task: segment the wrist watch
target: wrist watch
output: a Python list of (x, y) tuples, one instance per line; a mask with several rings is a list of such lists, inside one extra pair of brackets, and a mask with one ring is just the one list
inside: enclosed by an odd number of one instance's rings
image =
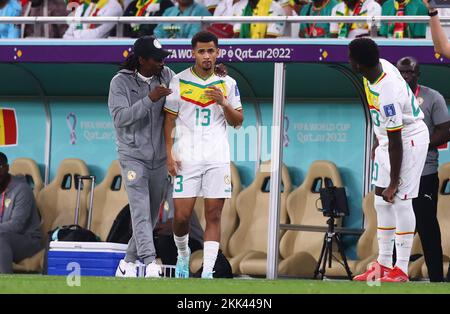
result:
[(428, 10), (428, 15), (431, 17), (438, 15), (438, 11), (436, 9), (432, 8), (430, 8), (429, 12)]

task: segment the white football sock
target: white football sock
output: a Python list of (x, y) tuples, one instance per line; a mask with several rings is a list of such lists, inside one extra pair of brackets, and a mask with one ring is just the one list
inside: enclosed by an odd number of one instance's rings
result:
[(219, 247), (219, 242), (213, 241), (205, 241), (204, 244), (204, 251), (203, 266), (203, 270), (202, 274), (205, 274), (212, 273), (217, 258)]
[(178, 255), (185, 257), (189, 256), (190, 252), (189, 251), (188, 242), (189, 238), (189, 234), (179, 237), (174, 234), (174, 241), (178, 251)]
[(395, 215), (393, 211), (392, 204), (383, 200), (383, 198), (375, 195), (375, 206), (377, 214), (377, 237), (379, 249), (379, 254), (377, 259), (378, 263), (386, 267), (391, 268), (393, 267), (393, 254), (394, 242), (396, 226), (396, 222)]
[(415, 229), (416, 225), (416, 221), (411, 199), (405, 200), (401, 200), (396, 198), (393, 207), (396, 217), (396, 232), (395, 236), (396, 250), (397, 261), (395, 266), (399, 267), (405, 274), (408, 274), (408, 266), (412, 247)]

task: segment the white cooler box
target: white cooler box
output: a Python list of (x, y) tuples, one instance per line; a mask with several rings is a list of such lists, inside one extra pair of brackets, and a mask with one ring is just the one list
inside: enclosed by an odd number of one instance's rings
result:
[(81, 276), (114, 276), (119, 263), (125, 256), (127, 245), (123, 244), (104, 242), (79, 242), (57, 241), (51, 241), (48, 254), (48, 275), (63, 275), (65, 276), (74, 271), (73, 266), (68, 268), (69, 263), (78, 263), (80, 267)]

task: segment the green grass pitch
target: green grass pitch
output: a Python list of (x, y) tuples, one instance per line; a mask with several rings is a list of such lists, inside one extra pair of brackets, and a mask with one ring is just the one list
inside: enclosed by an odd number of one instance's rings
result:
[(344, 281), (346, 280), (334, 281), (279, 279), (275, 280), (255, 279), (217, 279), (211, 280), (193, 279), (172, 279), (168, 278), (160, 279), (97, 277), (80, 277), (80, 286), (68, 286), (66, 277), (60, 276), (25, 275), (0, 275), (0, 293), (134, 293), (183, 294), (276, 294), (280, 293), (295, 294), (340, 293), (348, 294), (359, 293), (375, 294), (380, 293), (403, 293), (407, 294), (438, 293), (450, 293), (450, 283), (435, 283), (411, 282), (402, 284), (396, 283), (386, 283), (379, 286), (370, 286), (365, 283)]

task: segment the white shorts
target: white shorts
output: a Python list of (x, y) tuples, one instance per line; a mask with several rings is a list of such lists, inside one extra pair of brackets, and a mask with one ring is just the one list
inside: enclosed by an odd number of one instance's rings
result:
[(207, 164), (203, 163), (185, 163), (181, 162), (181, 167), (173, 181), (173, 198), (189, 198), (193, 197), (216, 198), (231, 198), (231, 178), (230, 163)]
[[(420, 144), (422, 145), (410, 146), (403, 145), (403, 158), (400, 173), (400, 182), (396, 196), (402, 199), (410, 199), (418, 197), (421, 176), (425, 163), (426, 158), (428, 151), (428, 144)], [(389, 186), (390, 182), (390, 163), (389, 154), (387, 148), (378, 146), (375, 152), (375, 159), (372, 176), (372, 184), (378, 187), (385, 188)]]

